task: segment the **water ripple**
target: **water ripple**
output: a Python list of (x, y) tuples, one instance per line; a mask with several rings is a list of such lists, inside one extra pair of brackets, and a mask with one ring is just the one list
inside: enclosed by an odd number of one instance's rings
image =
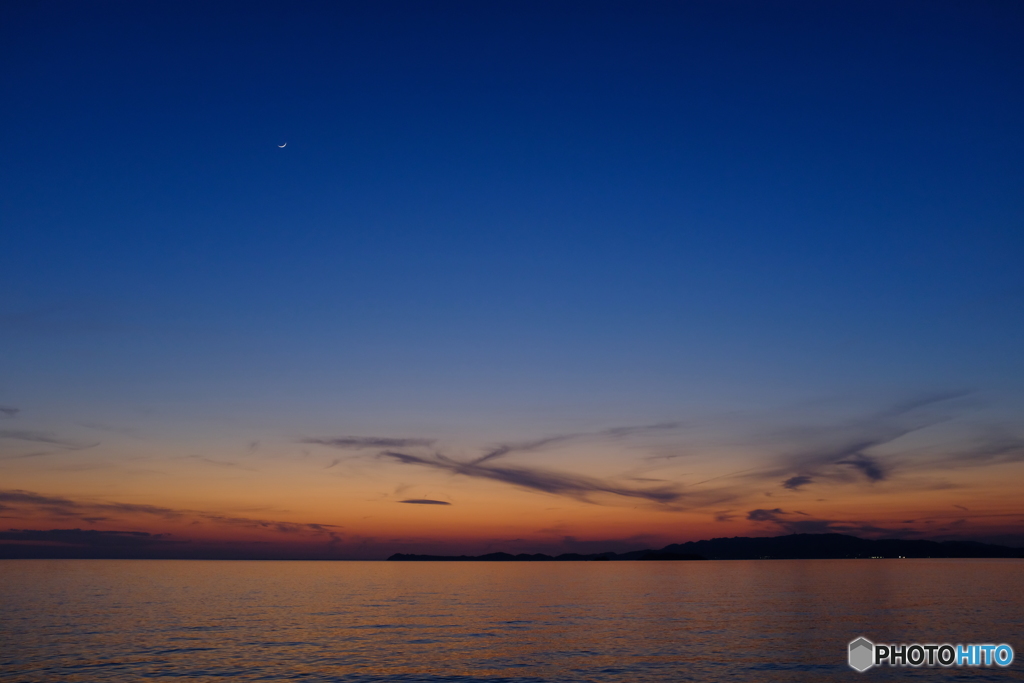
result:
[[(91, 683), (158, 679), (337, 682), (582, 683), (787, 681), (836, 683), (855, 675), (845, 664), (846, 643), (860, 635), (889, 642), (1008, 642), (1019, 650), (1024, 626), (1024, 563), (1010, 560), (907, 560), (897, 561), (497, 564), (460, 563), (0, 561), (0, 601), (2, 605), (0, 679), (17, 683)], [(919, 677), (937, 680), (1003, 681), (1021, 678), (1018, 664), (1009, 669), (878, 669), (869, 673), (876, 682)]]

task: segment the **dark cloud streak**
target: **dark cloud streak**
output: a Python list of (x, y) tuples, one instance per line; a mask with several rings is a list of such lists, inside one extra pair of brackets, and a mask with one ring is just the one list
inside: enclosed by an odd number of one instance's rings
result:
[(617, 439), (656, 431), (673, 429), (679, 426), (680, 422), (666, 422), (647, 425), (627, 426), (610, 428), (594, 432), (572, 433), (552, 436), (532, 441), (499, 445), (473, 461), (474, 464), (480, 464), (514, 452), (526, 452), (538, 450), (552, 444), (572, 440), (588, 438), (598, 438)]
[(923, 408), (966, 395), (964, 391), (926, 394), (900, 403), (848, 424), (789, 432), (786, 437), (797, 442), (797, 449), (780, 458), (777, 465), (752, 472), (748, 477), (759, 480), (785, 478), (780, 486), (794, 491), (814, 481), (850, 481), (852, 471), (871, 484), (889, 479), (891, 467), (878, 456), (867, 453), (870, 449), (888, 444), (902, 437), (942, 422), (946, 417), (919, 413)]
[(299, 439), (299, 443), (322, 445), (342, 449), (358, 449), (405, 448), (421, 446), (428, 447), (434, 444), (436, 440), (420, 438), (359, 437), (352, 436), (342, 437), (314, 438)]
[(836, 464), (849, 465), (860, 471), (872, 482), (884, 480), (887, 474), (880, 464), (876, 459), (862, 453), (856, 453), (849, 459), (837, 461)]
[(47, 432), (43, 432), (27, 430), (0, 430), (0, 438), (47, 444), (60, 446), (67, 449), (74, 450), (90, 448), (100, 444), (92, 443), (86, 444), (76, 441), (57, 437)]
[(596, 478), (524, 467), (502, 467), (484, 464), (478, 461), (460, 462), (441, 454), (426, 457), (392, 451), (384, 451), (377, 456), (387, 458), (406, 464), (416, 465), (474, 478), (493, 480), (523, 488), (585, 500), (590, 494), (605, 493), (624, 497), (644, 499), (652, 502), (665, 504), (674, 502), (683, 495), (679, 492), (668, 487), (641, 489), (619, 486)]
[(791, 515), (809, 516), (799, 511), (786, 511), (779, 508), (771, 509), (756, 509), (748, 511), (746, 519), (753, 522), (773, 524), (780, 529), (792, 534), (812, 534), (833, 533), (887, 535), (899, 534), (904, 535), (912, 535), (921, 533), (915, 530), (906, 528), (890, 529), (880, 527), (862, 522), (821, 519), (793, 519)]
[(813, 478), (806, 475), (798, 475), (790, 478), (783, 482), (782, 486), (787, 489), (793, 490), (797, 490), (801, 487), (809, 484), (813, 482)]
[(176, 542), (168, 539), (168, 534), (151, 534), (146, 532), (128, 531), (109, 531), (76, 529), (25, 530), (13, 529), (0, 533), (0, 541), (41, 543), (95, 547), (133, 547)]
[(178, 509), (142, 504), (78, 501), (60, 497), (46, 496), (23, 490), (0, 490), (0, 502), (23, 506), (29, 506), (42, 513), (57, 517), (72, 517), (87, 521), (99, 519), (98, 514), (144, 515), (169, 520), (183, 520), (191, 518), (197, 521), (275, 530), (283, 533), (304, 532), (326, 533), (326, 528), (339, 528), (334, 525), (325, 524), (286, 522), (240, 517), (196, 510)]

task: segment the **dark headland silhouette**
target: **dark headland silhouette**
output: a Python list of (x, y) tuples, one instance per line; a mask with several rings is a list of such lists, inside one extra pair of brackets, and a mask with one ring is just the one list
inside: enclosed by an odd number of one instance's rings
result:
[[(752, 538), (747, 537), (719, 538), (623, 553), (607, 552), (587, 554), (570, 553), (561, 555), (492, 553), (478, 556), (453, 556), (396, 554), (387, 559), (394, 561), (643, 561), (655, 560), (802, 559), (885, 558), (1024, 558), (1024, 549), (968, 541), (882, 540), (867, 540), (847, 535), (833, 534), (797, 534), (784, 536)], [(192, 543), (145, 532), (115, 532), (75, 529), (51, 530), (11, 530), (0, 533), (0, 559), (187, 559), (210, 560), (344, 560), (343, 551), (328, 545), (319, 549), (245, 545)]]
[(721, 538), (669, 545), (659, 550), (648, 549), (624, 553), (607, 552), (590, 554), (569, 553), (556, 556), (540, 554), (512, 554), (499, 552), (476, 556), (446, 556), (396, 553), (388, 561), (607, 561), (785, 559), (923, 558), (1024, 558), (1024, 549), (967, 541), (937, 541), (891, 539), (869, 540), (843, 534), (831, 533), (827, 534), (796, 534), (773, 537), (743, 537)]

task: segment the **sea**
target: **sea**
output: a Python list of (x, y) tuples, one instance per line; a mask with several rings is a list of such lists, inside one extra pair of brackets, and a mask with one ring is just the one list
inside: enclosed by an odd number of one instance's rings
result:
[[(6, 682), (182, 681), (481, 682), (536, 683), (554, 681), (594, 682), (940, 680), (989, 681), (1024, 680), (1024, 560), (944, 559), (867, 559), (653, 562), (439, 562), (115, 560), (0, 560), (0, 680)], [(1018, 655), (1009, 667), (872, 668), (860, 674), (847, 665), (847, 644), (860, 636), (876, 643), (1010, 644)]]

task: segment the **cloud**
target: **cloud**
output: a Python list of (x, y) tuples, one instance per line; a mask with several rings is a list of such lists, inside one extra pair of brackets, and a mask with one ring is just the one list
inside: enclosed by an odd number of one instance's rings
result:
[(956, 468), (987, 466), (1024, 461), (1024, 439), (1018, 437), (1001, 434), (982, 436), (976, 439), (974, 444), (967, 448), (956, 452), (944, 454), (934, 462), (945, 467)]
[(274, 530), (284, 533), (302, 532), (325, 533), (327, 528), (340, 528), (335, 525), (311, 523), (288, 522), (240, 517), (198, 510), (179, 509), (143, 504), (108, 502), (78, 501), (60, 497), (47, 496), (24, 490), (0, 490), (0, 502), (30, 508), (37, 514), (41, 512), (50, 516), (76, 518), (90, 522), (101, 516), (106, 519), (108, 515), (146, 516), (157, 517), (168, 520), (184, 520), (191, 519), (201, 522), (210, 522), (228, 525)]
[(142, 514), (156, 516), (168, 519), (178, 518), (184, 514), (180, 511), (163, 507), (141, 504), (84, 502), (76, 501), (60, 497), (46, 496), (27, 491), (17, 490), (0, 490), (0, 501), (8, 503), (32, 506), (53, 515), (72, 517), (98, 511), (131, 514)]
[[(481, 450), (475, 457), (455, 457), (440, 450), (432, 453), (415, 449), (435, 443), (429, 439), (393, 439), (386, 437), (344, 437), (303, 440), (344, 449), (367, 449), (385, 444), (402, 443), (414, 448), (384, 447), (373, 456), (377, 459), (542, 492), (588, 502), (610, 502), (605, 495), (659, 504), (664, 510), (708, 510), (725, 521), (734, 516), (721, 508), (739, 508), (743, 500), (763, 499), (768, 484), (796, 493), (810, 486), (843, 485), (871, 486), (897, 478), (899, 486), (949, 486), (933, 477), (916, 482), (906, 475), (911, 469), (919, 473), (951, 467), (972, 467), (1024, 460), (1024, 439), (993, 434), (959, 453), (949, 453), (947, 445), (919, 453), (891, 446), (897, 440), (948, 420), (951, 406), (944, 403), (966, 395), (960, 392), (924, 393), (856, 418), (829, 424), (814, 424), (751, 434), (751, 465), (691, 483), (675, 478), (654, 479), (644, 471), (628, 471), (620, 477), (600, 477), (509, 462), (514, 456), (561, 447), (571, 441), (628, 439), (678, 430), (682, 423), (675, 421), (557, 434), (530, 440), (503, 442)], [(801, 519), (801, 515), (768, 509), (776, 517), (753, 521), (782, 525), (790, 529), (818, 529), (857, 524), (830, 520)], [(672, 449), (685, 448), (690, 457), (700, 456), (702, 448), (677, 442)], [(715, 449), (728, 443), (722, 440), (705, 444)], [(344, 461), (339, 458), (325, 466), (331, 468)], [(730, 434), (737, 434), (737, 425), (731, 425)], [(365, 458), (369, 456), (352, 453), (351, 458)], [(737, 445), (733, 436), (728, 445)]]
[[(536, 451), (576, 439), (615, 439), (679, 428), (680, 421), (612, 428), (593, 432), (561, 434), (528, 441), (506, 443), (493, 447), (472, 460), (457, 460), (440, 453), (429, 456), (390, 448), (380, 455), (407, 464), (448, 471), (456, 474), (499, 481), (520, 487), (587, 500), (590, 494), (602, 493), (646, 499), (680, 509), (678, 504), (690, 502), (689, 509), (750, 497), (768, 480), (775, 479), (786, 489), (796, 492), (811, 484), (838, 483), (860, 483), (870, 485), (888, 480), (901, 463), (898, 457), (879, 454), (876, 449), (949, 418), (943, 411), (930, 408), (966, 394), (958, 391), (922, 394), (846, 423), (795, 428), (759, 436), (756, 448), (762, 449), (774, 441), (778, 453), (768, 459), (768, 463), (704, 480), (685, 489), (669, 483), (657, 488), (627, 486), (613, 481), (528, 467), (498, 465), (496, 461), (517, 453)], [(1002, 439), (973, 450), (969, 457), (972, 462), (993, 462), (1024, 458), (1024, 441)], [(697, 488), (716, 481), (712, 488)]]
[(865, 454), (865, 450), (888, 443), (909, 433), (915, 429), (888, 430), (876, 436), (846, 438), (834, 445), (824, 445), (783, 457), (781, 467), (769, 476), (773, 477), (796, 472), (786, 481), (799, 480), (798, 477), (836, 480), (849, 478), (842, 472), (836, 470), (836, 465), (845, 465), (861, 473), (870, 481), (878, 481), (885, 478), (885, 472), (877, 460)]
[(776, 464), (747, 473), (746, 478), (759, 480), (785, 478), (782, 484), (784, 488), (795, 490), (812, 482), (849, 482), (858, 480), (873, 483), (888, 479), (893, 468), (879, 456), (866, 452), (946, 420), (945, 416), (921, 412), (924, 408), (965, 395), (965, 392), (947, 392), (921, 395), (856, 420), (843, 424), (786, 430), (776, 434), (775, 438), (787, 442), (787, 452), (776, 458)]
[(517, 443), (500, 445), (488, 451), (471, 462), (474, 464), (479, 464), (494, 459), (496, 459), (513, 452), (525, 452), (538, 450), (551, 444), (561, 442), (578, 437), (580, 435), (557, 435), (532, 441)]
[(328, 529), (342, 528), (336, 525), (317, 523), (298, 523), (246, 518), (200, 512), (191, 512), (196, 516), (205, 521), (210, 521), (227, 525), (272, 530), (287, 534), (307, 532), (322, 532), (326, 533)]
[(63, 451), (74, 451), (90, 449), (100, 445), (100, 442), (84, 442), (59, 437), (48, 432), (14, 429), (2, 429), (0, 433), (0, 439), (19, 441), (42, 444), (50, 446), (56, 446), (58, 450), (49, 449), (4, 456), (0, 456), (0, 460), (10, 460), (23, 459), (49, 455)]
[(40, 505), (47, 504), (58, 504), (75, 505), (72, 501), (63, 498), (44, 496), (31, 492), (18, 489), (13, 490), (0, 490), (0, 501), (19, 503), (27, 503)]
[(852, 457), (845, 460), (836, 461), (836, 464), (849, 465), (859, 470), (871, 481), (880, 481), (886, 478), (886, 473), (876, 459), (862, 453), (856, 453)]
[[(917, 535), (922, 532), (908, 528), (890, 529), (863, 522), (808, 518), (808, 514), (797, 511), (786, 511), (779, 508), (771, 509), (756, 509), (748, 511), (747, 519), (754, 522), (771, 524), (791, 534), (812, 534), (837, 533), (890, 536), (899, 535)], [(803, 518), (794, 518), (795, 514)]]
[(772, 523), (791, 533), (831, 533), (839, 531), (832, 520), (807, 519), (793, 519), (788, 516), (795, 514), (806, 515), (798, 512), (786, 512), (779, 508), (772, 509), (755, 509), (748, 512), (747, 519), (751, 521)]
[[(388, 459), (406, 464), (446, 471), (468, 477), (498, 481), (519, 487), (588, 501), (591, 494), (605, 493), (625, 497), (643, 499), (662, 504), (670, 503), (680, 498), (681, 494), (670, 486), (635, 488), (592, 477), (519, 466), (495, 466), (492, 462), (513, 453), (536, 451), (557, 443), (583, 438), (618, 439), (678, 427), (677, 421), (644, 425), (615, 427), (593, 432), (559, 434), (528, 441), (505, 443), (489, 448), (481, 455), (469, 461), (455, 460), (443, 454), (417, 455), (400, 451), (396, 448), (431, 446), (435, 441), (431, 439), (414, 438), (360, 437), (314, 438), (303, 439), (301, 443), (310, 443), (348, 449), (379, 447), (384, 449), (375, 457)], [(335, 466), (340, 461), (334, 460), (327, 468)]]
[[(430, 456), (390, 450), (377, 455), (407, 464), (431, 468), (471, 477), (494, 480), (520, 487), (589, 501), (592, 494), (605, 493), (625, 497), (645, 499), (677, 510), (719, 505), (754, 495), (766, 479), (782, 480), (782, 487), (794, 491), (818, 481), (843, 483), (862, 482), (871, 484), (888, 479), (894, 465), (869, 450), (941, 421), (939, 416), (921, 414), (923, 408), (964, 394), (958, 392), (923, 395), (845, 424), (798, 428), (776, 433), (775, 440), (782, 439), (783, 450), (766, 464), (703, 480), (684, 489), (671, 483), (658, 487), (627, 486), (615, 481), (530, 467), (497, 465), (495, 461), (515, 453), (534, 451), (573, 439), (594, 438), (613, 439), (679, 428), (680, 422), (669, 422), (629, 427), (619, 427), (593, 432), (555, 435), (536, 440), (502, 444), (469, 461), (457, 460), (440, 453)], [(809, 520), (786, 522), (793, 526), (820, 528), (823, 523)], [(639, 482), (649, 478), (632, 476), (628, 481)], [(761, 437), (758, 446), (772, 441)], [(718, 481), (712, 488), (697, 488)]]
[(619, 439), (631, 436), (672, 429), (679, 426), (680, 422), (666, 422), (655, 424), (615, 427), (593, 432), (570, 433), (551, 436), (531, 441), (505, 444), (500, 445), (486, 452), (472, 462), (477, 464), (492, 460), (514, 452), (525, 452), (538, 450), (552, 444), (576, 439), (591, 438)]
[(147, 546), (172, 542), (167, 538), (168, 534), (151, 534), (146, 532), (128, 531), (110, 531), (84, 530), (76, 528), (74, 529), (25, 530), (12, 529), (0, 533), (0, 541), (31, 543), (39, 543), (109, 548), (110, 547), (130, 547)]
[(20, 411), (20, 409), (14, 407), (6, 406), (0, 406), (0, 415), (12, 418), (16, 416)]
[(480, 459), (469, 462), (461, 462), (440, 454), (426, 457), (392, 451), (384, 451), (377, 456), (412, 465), (444, 471), (473, 478), (488, 479), (528, 489), (585, 500), (592, 494), (604, 493), (631, 498), (637, 498), (665, 504), (678, 500), (683, 494), (669, 487), (649, 488), (630, 488), (595, 478), (526, 467), (503, 467), (480, 463)]
[(317, 438), (308, 438), (300, 439), (299, 443), (322, 445), (343, 449), (394, 448), (405, 448), (421, 446), (432, 446), (436, 441), (432, 439), (412, 438), (366, 437), (345, 436), (343, 437)]
[(766, 521), (779, 522), (779, 516), (785, 514), (780, 508), (770, 509), (757, 509), (749, 511), (747, 515), (747, 519), (753, 521)]
[(805, 475), (798, 475), (790, 478), (783, 482), (782, 487), (793, 490), (797, 490), (802, 486), (812, 483), (812, 477)]
[(857, 528), (837, 527), (835, 522), (831, 520), (789, 520), (780, 524), (783, 528), (791, 533), (802, 533), (813, 534), (834, 533), (854, 531), (858, 531), (862, 533), (869, 529), (863, 528)]
[(618, 438), (654, 432), (674, 429), (680, 427), (682, 423), (677, 421), (670, 421), (666, 422), (643, 425), (616, 427), (610, 428), (597, 432), (597, 436), (604, 436), (612, 438)]
[[(848, 424), (791, 430), (782, 433), (789, 450), (777, 456), (774, 463), (704, 480), (684, 490), (669, 482), (657, 487), (631, 486), (611, 480), (526, 466), (503, 465), (495, 462), (512, 454), (535, 451), (571, 440), (588, 438), (615, 439), (678, 428), (681, 423), (671, 422), (612, 428), (593, 432), (561, 434), (534, 440), (501, 444), (470, 460), (458, 460), (441, 453), (426, 455), (390, 449), (381, 452), (377, 457), (479, 479), (488, 479), (519, 487), (592, 502), (594, 493), (641, 499), (678, 509), (686, 502), (688, 509), (723, 503), (750, 496), (764, 479), (781, 478), (783, 487), (794, 491), (818, 481), (875, 483), (887, 479), (892, 466), (876, 455), (864, 452), (939, 421), (936, 417), (911, 414), (927, 406), (963, 394), (945, 393), (920, 396)], [(706, 489), (695, 488), (716, 480), (728, 480)], [(630, 477), (630, 481), (639, 482), (645, 478)]]
[(81, 442), (57, 437), (50, 433), (37, 431), (4, 429), (6, 430), (0, 430), (0, 438), (7, 439), (27, 441), (61, 446), (70, 449), (79, 449), (92, 447), (99, 444), (84, 445)]
[(410, 499), (406, 500), (398, 501), (400, 503), (410, 504), (425, 505), (438, 505), (447, 506), (452, 504), (445, 501), (441, 501), (428, 499)]
[(893, 405), (888, 409), (880, 412), (879, 417), (898, 417), (922, 408), (971, 395), (970, 391), (961, 389), (948, 391), (935, 391), (920, 394)]

